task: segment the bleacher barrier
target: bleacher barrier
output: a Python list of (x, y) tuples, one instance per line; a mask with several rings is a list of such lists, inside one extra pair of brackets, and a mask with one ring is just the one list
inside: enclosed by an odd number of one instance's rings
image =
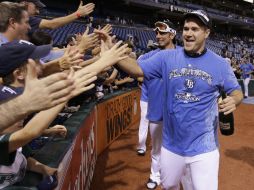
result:
[[(34, 158), (43, 163), (49, 166), (58, 168), (58, 185), (57, 190), (71, 190), (75, 189), (84, 190), (89, 190), (96, 164), (97, 156), (128, 128), (138, 124), (140, 119), (140, 109), (139, 105), (140, 97), (140, 88), (135, 88), (133, 89), (118, 91), (105, 96), (104, 99), (98, 102), (92, 102), (86, 105), (81, 106), (78, 112), (74, 113), (64, 124), (68, 130), (67, 138), (63, 139), (56, 139), (48, 142), (39, 152), (35, 154)], [(32, 172), (27, 172), (25, 178), (19, 186), (12, 186), (5, 189), (35, 190), (38, 188), (34, 187), (42, 180), (42, 176)]]

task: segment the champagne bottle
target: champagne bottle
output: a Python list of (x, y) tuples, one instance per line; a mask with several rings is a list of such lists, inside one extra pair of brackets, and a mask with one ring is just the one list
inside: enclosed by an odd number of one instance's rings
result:
[[(234, 132), (234, 118), (233, 113), (229, 113), (228, 115), (224, 115), (223, 111), (222, 113), (221, 111), (219, 114), (219, 124), (220, 130), (222, 135), (224, 135), (228, 136), (233, 134)], [(221, 90), (221, 95), (222, 99), (225, 99), (227, 96), (225, 92), (226, 91)]]

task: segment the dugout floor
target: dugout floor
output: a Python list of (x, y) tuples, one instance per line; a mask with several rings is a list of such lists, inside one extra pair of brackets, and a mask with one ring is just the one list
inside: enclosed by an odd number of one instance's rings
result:
[[(97, 163), (92, 184), (90, 190), (146, 190), (145, 184), (148, 179), (150, 171), (150, 152), (151, 148), (149, 139), (148, 141), (148, 151), (146, 155), (142, 157), (136, 155), (136, 144), (137, 140), (138, 126), (129, 129), (98, 157)], [(219, 185), (219, 190), (247, 190), (254, 189), (254, 182), (253, 178), (254, 174), (254, 105), (246, 104), (241, 104), (234, 114), (235, 118), (235, 124), (236, 130), (234, 135), (230, 137), (220, 136), (220, 162)]]

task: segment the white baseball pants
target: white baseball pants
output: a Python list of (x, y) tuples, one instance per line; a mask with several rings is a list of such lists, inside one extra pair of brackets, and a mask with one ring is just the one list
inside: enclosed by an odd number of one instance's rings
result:
[(148, 103), (143, 101), (140, 101), (141, 113), (140, 123), (139, 128), (139, 132), (138, 137), (139, 137), (138, 141), (138, 145), (137, 149), (144, 149), (142, 150), (146, 151), (146, 141), (148, 132), (148, 128), (149, 122), (146, 117), (147, 113), (147, 111)]
[(151, 141), (152, 145), (151, 156), (151, 170), (150, 179), (151, 179), (156, 182), (157, 182), (158, 186), (160, 183), (160, 159), (162, 140), (162, 121), (158, 122), (154, 122), (150, 121), (149, 127), (150, 129)]
[(178, 190), (178, 185), (181, 179), (186, 168), (186, 166), (190, 168), (191, 177), (192, 185), (194, 190), (218, 190), (218, 182), (219, 160), (219, 152), (217, 149), (211, 152), (206, 153), (191, 157), (185, 157), (175, 154), (162, 146), (161, 153), (161, 182), (163, 190)]
[(245, 96), (248, 96), (248, 87), (250, 80), (250, 78), (247, 78), (243, 80), (244, 86)]

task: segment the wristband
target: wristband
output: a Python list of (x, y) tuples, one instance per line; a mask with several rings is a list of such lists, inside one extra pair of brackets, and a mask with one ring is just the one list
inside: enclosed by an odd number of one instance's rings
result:
[(82, 17), (80, 16), (82, 15), (78, 12), (76, 12), (77, 19), (78, 18)]

